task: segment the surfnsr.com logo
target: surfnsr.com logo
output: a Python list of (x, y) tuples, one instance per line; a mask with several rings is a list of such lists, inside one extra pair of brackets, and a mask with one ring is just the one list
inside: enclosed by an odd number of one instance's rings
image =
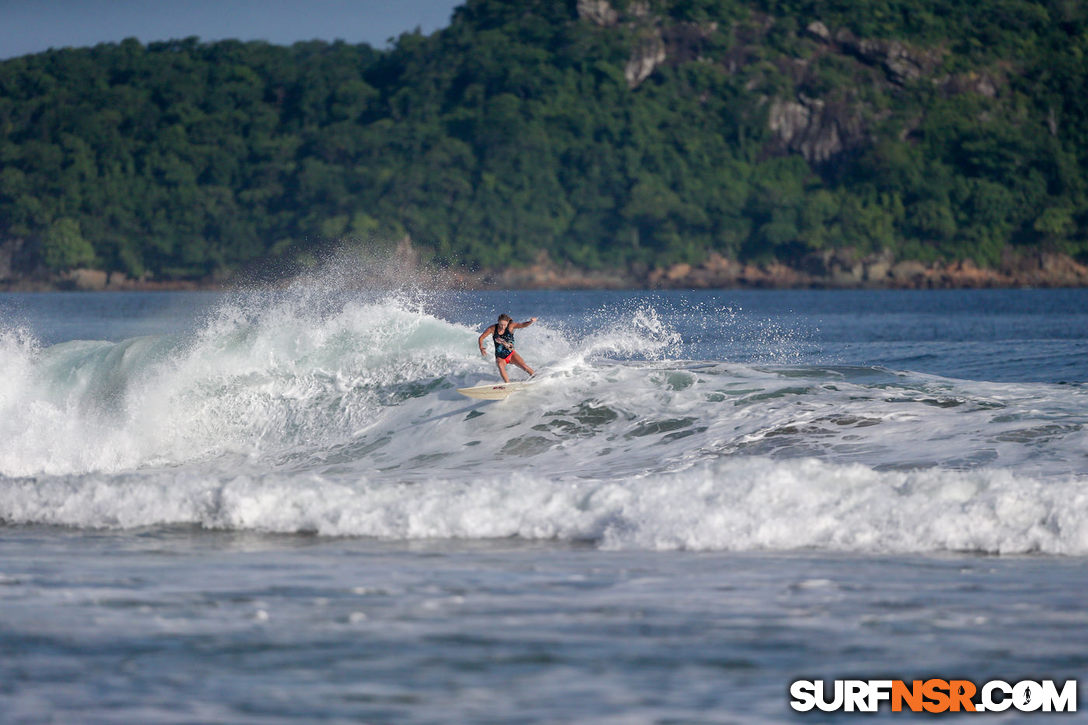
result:
[(892, 712), (938, 713), (955, 712), (1001, 712), (1012, 709), (1022, 712), (1077, 712), (1077, 680), (1066, 680), (1060, 688), (1053, 680), (1009, 682), (994, 679), (979, 686), (968, 680), (935, 679), (907, 681), (899, 680), (834, 680), (832, 684), (821, 680), (796, 680), (790, 686), (791, 706), (795, 711), (806, 712), (816, 709), (825, 712), (877, 712), (884, 703), (889, 704)]

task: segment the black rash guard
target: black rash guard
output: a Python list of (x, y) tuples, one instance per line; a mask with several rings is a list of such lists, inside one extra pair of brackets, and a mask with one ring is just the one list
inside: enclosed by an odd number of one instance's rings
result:
[(498, 358), (507, 358), (513, 353), (514, 339), (514, 335), (509, 323), (504, 334), (499, 335), (497, 325), (492, 337), (495, 348), (495, 356)]

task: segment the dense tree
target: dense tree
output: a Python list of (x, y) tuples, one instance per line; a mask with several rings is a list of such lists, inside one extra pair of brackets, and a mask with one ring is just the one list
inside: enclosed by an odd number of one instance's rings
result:
[[(55, 271), (90, 265), (138, 276), (193, 277), (225, 273), (262, 259), (310, 254), (317, 247), (340, 238), (381, 245), (406, 234), (441, 263), (495, 266), (529, 263), (541, 256), (591, 267), (697, 262), (711, 252), (742, 259), (795, 261), (813, 252), (837, 248), (926, 259), (962, 257), (993, 265), (1010, 246), (1035, 246), (1086, 256), (1088, 215), (1088, 10), (1070, 0), (864, 0), (661, 0), (611, 3), (614, 16), (581, 17), (575, 0), (467, 0), (447, 28), (432, 35), (404, 34), (390, 50), (311, 41), (288, 47), (190, 38), (144, 46), (135, 40), (24, 56), (0, 63), (0, 240), (25, 240), (25, 266)], [(653, 72), (632, 75), (641, 59)]]
[(68, 218), (61, 218), (52, 223), (43, 235), (41, 255), (44, 263), (50, 270), (63, 271), (91, 264), (94, 260), (94, 250), (82, 236), (77, 222)]

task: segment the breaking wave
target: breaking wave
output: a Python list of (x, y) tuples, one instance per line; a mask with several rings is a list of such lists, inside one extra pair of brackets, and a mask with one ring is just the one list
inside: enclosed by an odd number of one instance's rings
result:
[(809, 547), (862, 551), (964, 550), (1006, 553), (1088, 554), (1088, 495), (1085, 491), (1088, 392), (1081, 386), (963, 381), (872, 367), (757, 365), (680, 358), (685, 343), (651, 304), (600, 311), (576, 330), (543, 321), (519, 334), (519, 350), (542, 371), (535, 386), (501, 403), (469, 401), (454, 389), (494, 378), (494, 364), (475, 349), (476, 329), (449, 320), (440, 299), (402, 292), (333, 296), (310, 284), (277, 293), (239, 294), (220, 305), (192, 333), (44, 346), (20, 329), (0, 333), (0, 521), (87, 527), (177, 525), (393, 538), (516, 537), (588, 541), (607, 548), (790, 549)]

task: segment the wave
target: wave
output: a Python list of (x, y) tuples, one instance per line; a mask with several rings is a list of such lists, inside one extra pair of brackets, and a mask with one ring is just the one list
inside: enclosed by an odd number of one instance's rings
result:
[(975, 382), (871, 367), (801, 366), (780, 355), (768, 366), (682, 358), (687, 344), (651, 303), (596, 310), (579, 323), (540, 323), (519, 334), (519, 350), (541, 373), (533, 387), (501, 403), (481, 403), (460, 397), (454, 389), (495, 378), (494, 364), (476, 350), (477, 329), (458, 322), (448, 300), (414, 293), (331, 295), (312, 285), (276, 293), (239, 294), (216, 307), (191, 333), (43, 346), (23, 329), (0, 330), (0, 521), (95, 527), (177, 525), (402, 538), (511, 536), (591, 541), (602, 547), (730, 549), (817, 547), (850, 550), (1087, 553), (1084, 489), (1088, 443), (1088, 387), (1074, 385)]
[[(309, 450), (319, 453), (352, 442), (406, 400), (495, 377), (493, 363), (480, 357), (475, 345), (476, 329), (444, 320), (426, 310), (423, 299), (398, 293), (377, 299), (340, 299), (305, 288), (284, 294), (240, 295), (220, 306), (193, 335), (141, 337), (118, 342), (74, 341), (43, 348), (24, 329), (0, 332), (0, 436), (8, 442), (0, 451), (0, 474), (9, 476), (127, 470), (146, 466), (180, 464), (230, 453), (266, 460)], [(642, 309), (606, 330), (583, 334), (576, 345), (567, 331), (540, 325), (522, 348), (531, 359), (551, 362), (556, 372), (573, 369), (590, 356), (655, 354), (679, 337), (664, 328), (652, 310)]]
[(949, 471), (877, 472), (866, 466), (833, 464), (813, 460), (779, 461), (755, 457), (720, 461), (680, 472), (622, 480), (550, 479), (523, 472), (473, 479), (436, 479), (416, 484), (337, 479), (317, 475), (241, 474), (218, 479), (193, 470), (9, 480), (0, 489), (0, 519), (12, 523), (56, 524), (80, 527), (131, 527), (190, 525), (216, 529), (407, 539), (444, 538), (523, 538), (589, 542), (606, 549), (791, 550), (807, 548), (868, 553), (954, 551), (1010, 554), (1088, 555), (1088, 496), (1080, 479), (1038, 480), (1000, 471)]

